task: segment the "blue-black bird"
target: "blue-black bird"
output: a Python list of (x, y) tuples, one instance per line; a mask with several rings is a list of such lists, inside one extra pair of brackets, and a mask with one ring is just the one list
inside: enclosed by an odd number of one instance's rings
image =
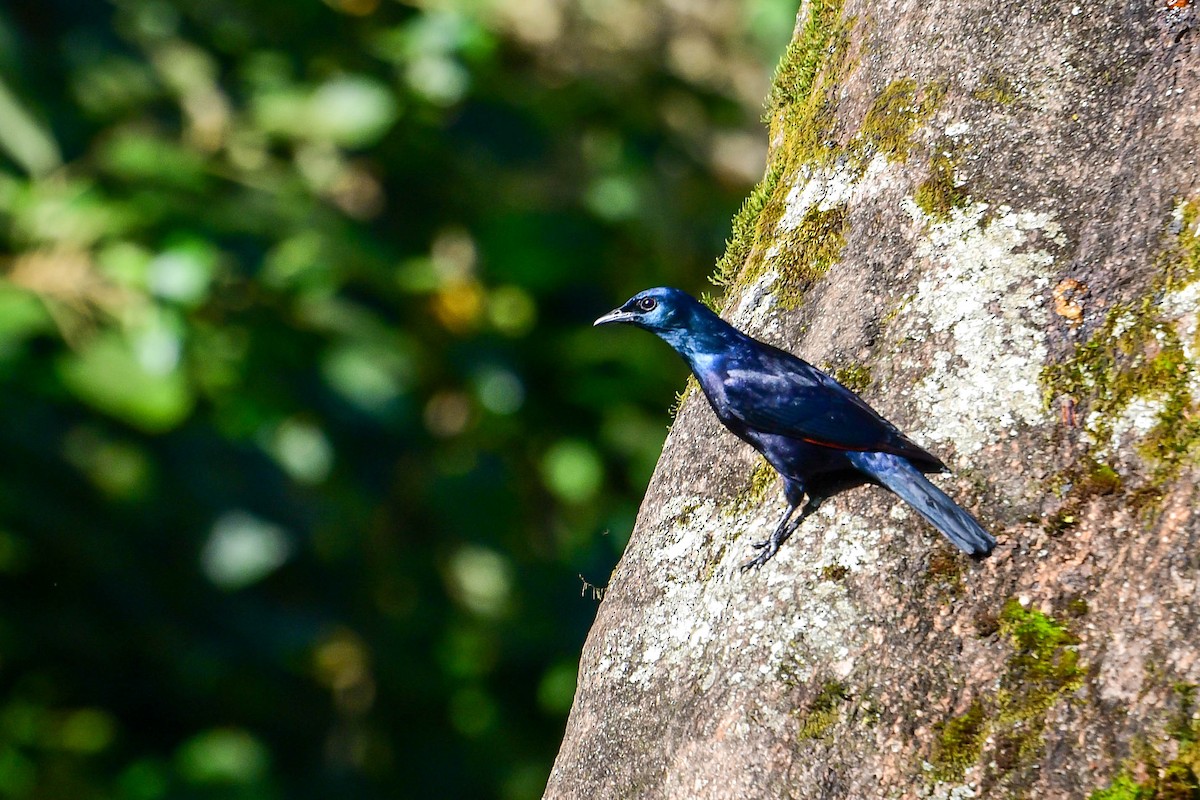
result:
[[(653, 288), (639, 293), (618, 308), (596, 320), (594, 324), (627, 323), (655, 333), (680, 354), (689, 365), (718, 419), (733, 433), (757, 449), (783, 478), (788, 507), (768, 540), (753, 544), (762, 552), (742, 568), (759, 567), (771, 559), (804, 518), (835, 490), (866, 481), (879, 483), (901, 497), (964, 553), (979, 557), (989, 554), (997, 542), (977, 521), (922, 474), (948, 471), (939, 459), (911, 441), (849, 389), (804, 360), (739, 331), (685, 292), (671, 288)], [(799, 515), (792, 519), (806, 495), (808, 499)]]

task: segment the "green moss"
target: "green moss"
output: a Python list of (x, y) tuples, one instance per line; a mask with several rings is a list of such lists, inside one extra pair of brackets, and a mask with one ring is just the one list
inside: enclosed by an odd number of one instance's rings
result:
[(1196, 779), (1200, 771), (1200, 720), (1194, 719), (1197, 691), (1197, 684), (1178, 682), (1173, 687), (1179, 701), (1178, 715), (1166, 726), (1166, 733), (1180, 745), (1174, 760), (1167, 764), (1160, 786), (1160, 796), (1167, 796), (1163, 791), (1163, 785), (1167, 786), (1172, 798), (1178, 797), (1193, 800), (1200, 797), (1200, 780)]
[(1188, 202), (1182, 204), (1179, 210), (1179, 229), (1178, 240), (1168, 250), (1163, 264), (1165, 273), (1164, 288), (1168, 291), (1181, 289), (1200, 279), (1200, 204)]
[(669, 417), (674, 420), (691, 394), (699, 390), (699, 385), (694, 376), (689, 374), (686, 380), (684, 389), (676, 393), (672, 404), (668, 410)]
[(1119, 474), (1109, 465), (1096, 461), (1092, 461), (1082, 488), (1088, 495), (1107, 495), (1117, 493), (1122, 488), (1122, 480)]
[(1110, 466), (1089, 456), (1084, 456), (1081, 463), (1054, 476), (1049, 483), (1052, 491), (1063, 499), (1061, 506), (1046, 519), (1045, 530), (1052, 535), (1058, 535), (1075, 526), (1082, 520), (1085, 503), (1093, 497), (1114, 494), (1122, 490), (1123, 482), (1121, 476)]
[(777, 302), (782, 308), (791, 309), (799, 306), (807, 289), (839, 260), (845, 244), (848, 225), (848, 210), (845, 204), (824, 211), (815, 206), (809, 209), (797, 227), (789, 232), (780, 242), (780, 252), (770, 261), (770, 266), (776, 270), (779, 277), (773, 289)]
[(1010, 105), (1016, 102), (1019, 96), (1019, 90), (1012, 80), (1003, 74), (989, 72), (971, 92), (971, 96), (980, 101), (1002, 105)]
[(1088, 430), (1098, 443), (1111, 441), (1115, 423), (1136, 400), (1152, 404), (1153, 426), (1136, 444), (1135, 450), (1151, 468), (1148, 482), (1129, 491), (1130, 500), (1151, 505), (1162, 496), (1164, 487), (1185, 466), (1200, 461), (1200, 415), (1191, 387), (1198, 366), (1187, 358), (1187, 347), (1200, 346), (1200, 341), (1183, 342), (1173, 321), (1165, 317), (1157, 302), (1163, 293), (1178, 291), (1200, 279), (1200, 206), (1186, 202), (1177, 211), (1177, 238), (1169, 243), (1159, 258), (1161, 275), (1142, 300), (1113, 306), (1098, 329), (1063, 362), (1043, 369), (1042, 379), (1047, 405), (1056, 396), (1067, 396), (1085, 407)]
[(715, 296), (706, 291), (701, 293), (700, 298), (700, 302), (714, 312), (719, 314), (723, 309), (723, 299)]
[(1155, 800), (1196, 800), (1200, 795), (1200, 786), (1196, 774), (1188, 764), (1177, 760), (1168, 764), (1159, 778), (1154, 795)]
[(999, 632), (1000, 628), (999, 615), (991, 609), (987, 607), (981, 607), (973, 614), (973, 622), (977, 637), (986, 638)]
[(732, 500), (724, 509), (727, 516), (740, 516), (752, 509), (759, 507), (771, 494), (776, 482), (777, 473), (768, 462), (760, 458), (751, 474), (747, 487)]
[(674, 518), (673, 523), (681, 527), (685, 527), (689, 525), (693, 515), (700, 507), (700, 502), (691, 502), (684, 506), (680, 511), (678, 515)]
[(1196, 800), (1200, 795), (1200, 782), (1191, 767), (1179, 760), (1171, 762), (1159, 772), (1153, 769), (1146, 780), (1139, 782), (1131, 775), (1128, 769), (1121, 770), (1108, 786), (1094, 791), (1088, 796), (1088, 800)]
[(832, 375), (839, 383), (855, 392), (860, 393), (870, 387), (873, 381), (872, 373), (868, 365), (857, 363), (851, 363), (833, 370)]
[(1153, 789), (1135, 781), (1128, 772), (1122, 771), (1108, 787), (1094, 791), (1089, 796), (1088, 800), (1148, 800), (1153, 797)]
[(1080, 597), (1076, 597), (1069, 600), (1066, 605), (1066, 612), (1070, 617), (1077, 618), (1082, 617), (1088, 614), (1090, 610), (1089, 605), (1086, 600)]
[(964, 569), (963, 559), (956, 557), (956, 552), (948, 548), (940, 548), (931, 555), (927, 571), (927, 578), (934, 581), (954, 581), (960, 578)]
[[(809, 209), (796, 227), (776, 239), (778, 250), (769, 261), (760, 253), (745, 263), (735, 280), (722, 271), (730, 265), (720, 263), (712, 282), (730, 286), (743, 286), (755, 283), (767, 270), (773, 270), (777, 277), (773, 287), (773, 292), (780, 307), (790, 309), (798, 307), (802, 301), (805, 291), (837, 262), (845, 245), (848, 222), (847, 206), (843, 204), (827, 210), (821, 210), (816, 206)], [(760, 216), (759, 226), (763, 236), (774, 230), (783, 207), (781, 202), (777, 207), (765, 209)]]
[(934, 588), (943, 596), (955, 596), (963, 590), (963, 575), (965, 568), (964, 562), (959, 553), (948, 547), (943, 547), (936, 550), (931, 554), (925, 575), (925, 580), (927, 585)]
[(1200, 723), (1191, 718), (1195, 708), (1197, 685), (1185, 682), (1178, 682), (1173, 687), (1179, 701), (1179, 711), (1176, 717), (1167, 726), (1166, 733), (1174, 739), (1185, 744), (1194, 744), (1198, 738)]
[(1120, 770), (1109, 785), (1090, 794), (1088, 800), (1197, 800), (1200, 796), (1200, 780), (1196, 779), (1200, 767), (1200, 748), (1197, 744), (1200, 723), (1192, 719), (1197, 688), (1195, 684), (1180, 682), (1173, 687), (1180, 703), (1178, 715), (1166, 725), (1165, 733), (1179, 743), (1177, 755), (1159, 769), (1159, 754), (1149, 745), (1134, 749), (1133, 763), (1139, 766), (1138, 773), (1146, 776), (1142, 782), (1133, 779), (1129, 765)]
[(759, 220), (766, 205), (779, 183), (780, 171), (775, 167), (770, 167), (767, 171), (763, 179), (755, 186), (734, 217), (731, 226), (731, 238), (727, 241), (725, 252), (717, 262), (714, 274), (710, 279), (713, 284), (723, 287), (731, 287), (736, 280), (760, 235)]
[(822, 580), (836, 582), (843, 580), (850, 572), (849, 568), (839, 564), (831, 564), (822, 568), (821, 573)]
[[(970, 765), (980, 761), (983, 747), (990, 736), (994, 743), (990, 779), (996, 779), (1030, 765), (1040, 755), (1047, 711), (1083, 684), (1085, 671), (1078, 658), (1076, 638), (1063, 623), (1039, 611), (1025, 608), (1015, 599), (1009, 599), (994, 622), (988, 620), (989, 631), (998, 631), (1009, 640), (1013, 650), (1006, 663), (999, 691), (994, 699), (976, 702), (965, 714), (945, 722), (933, 750), (933, 780), (958, 780)], [(976, 627), (982, 630), (983, 626), (977, 618)]]
[(885, 328), (897, 320), (909, 307), (916, 295), (908, 294), (900, 298), (883, 316), (880, 320), (880, 325)]
[(961, 780), (967, 768), (978, 761), (980, 756), (988, 728), (983, 706), (976, 700), (965, 713), (946, 721), (940, 728), (931, 759), (934, 768), (933, 774), (937, 781), (956, 781)]
[(1002, 609), (999, 619), (1001, 633), (1009, 638), (1015, 650), (1006, 663), (1006, 669), (997, 698), (996, 737), (1000, 743), (997, 761), (1000, 772), (1010, 772), (1034, 760), (1041, 751), (1046, 712), (1064, 697), (1082, 686), (1086, 674), (1078, 659), (1077, 640), (1062, 623), (1039, 611), (1022, 607), (1016, 599), (1010, 599)]
[(1052, 536), (1057, 536), (1076, 526), (1080, 520), (1078, 506), (1074, 504), (1068, 504), (1056, 511), (1047, 518), (1044, 528), (1046, 532)]
[(817, 695), (800, 716), (797, 737), (800, 742), (822, 739), (829, 728), (839, 721), (841, 706), (852, 697), (845, 683), (835, 680), (830, 680), (823, 683)]
[(812, 95), (819, 73), (828, 62), (831, 48), (844, 47), (844, 40), (847, 30), (841, 19), (844, 0), (812, 0), (800, 34), (789, 43), (774, 74), (770, 93), (767, 100), (768, 113), (808, 100)]
[(863, 701), (859, 707), (857, 719), (862, 726), (869, 728), (878, 725), (882, 717), (882, 713), (878, 704), (868, 699)]
[(752, 473), (747, 496), (756, 504), (765, 499), (775, 483), (777, 473), (766, 460), (760, 460)]
[(782, 140), (775, 149), (776, 161), (785, 171), (793, 173), (801, 164), (827, 164), (832, 162), (835, 153), (836, 103), (835, 91), (848, 68), (848, 48), (853, 19), (842, 18), (844, 0), (812, 0), (800, 33), (787, 48), (775, 73), (764, 119), (770, 125), (772, 141)]
[[(831, 209), (811, 208), (792, 230), (778, 231), (792, 187), (811, 175), (811, 169), (837, 164), (861, 174), (872, 157), (879, 153), (893, 161), (906, 159), (914, 148), (913, 134), (930, 117), (945, 93), (945, 84), (937, 81), (922, 85), (910, 77), (892, 82), (877, 95), (857, 128), (837, 116), (840, 87), (855, 63), (851, 53), (851, 32), (856, 19), (843, 17), (844, 0), (810, 0), (804, 19), (776, 69), (764, 119), (769, 123), (772, 151), (767, 171), (733, 219), (730, 238), (710, 280), (730, 294), (760, 278), (769, 267), (779, 276), (771, 291), (782, 308), (797, 308), (809, 286), (842, 257), (848, 222), (848, 209), (843, 205)], [(776, 245), (768, 262), (765, 243)]]
[[(711, 279), (714, 284), (725, 287), (727, 294), (734, 287), (744, 286), (761, 276), (763, 255), (755, 252), (756, 245), (773, 237), (776, 225), (786, 206), (786, 198), (802, 164), (829, 163), (832, 151), (833, 102), (827, 95), (826, 87), (835, 85), (845, 71), (846, 53), (852, 21), (842, 19), (843, 0), (812, 0), (800, 32), (788, 46), (776, 70), (765, 116), (772, 130), (772, 139), (779, 141), (764, 177), (752, 192), (734, 217), (730, 239)], [(803, 263), (798, 256), (793, 262)]]
[[(891, 160), (904, 160), (913, 148), (912, 135), (931, 113), (946, 91), (941, 83), (921, 85), (909, 77), (887, 85), (874, 100), (853, 137), (853, 129), (837, 117), (838, 93), (844, 77), (854, 64), (849, 51), (854, 18), (843, 17), (844, 0), (810, 0), (799, 31), (785, 51), (775, 73), (764, 116), (771, 129), (772, 157), (764, 178), (751, 193), (733, 220), (730, 239), (711, 280), (731, 293), (761, 277), (769, 266), (779, 277), (772, 290), (781, 308), (797, 308), (807, 288), (842, 257), (848, 216), (846, 206), (829, 209), (811, 208), (794, 229), (781, 233), (776, 229), (787, 205), (787, 196), (806, 170), (839, 162), (861, 171), (873, 155), (881, 153)], [(763, 246), (766, 241), (777, 245), (768, 265)]]
[(728, 548), (729, 540), (723, 538), (719, 543), (715, 543), (711, 532), (706, 532), (704, 541), (698, 551), (705, 554), (701, 569), (701, 581), (706, 584), (714, 578)]
[(886, 156), (889, 161), (904, 161), (913, 149), (913, 134), (930, 116), (944, 97), (946, 90), (944, 83), (936, 82), (921, 86), (914, 79), (904, 78), (892, 82), (875, 98), (864, 119), (858, 134), (859, 141), (864, 149), (863, 155), (867, 158), (876, 153)]
[(927, 215), (935, 220), (944, 221), (950, 218), (952, 209), (964, 207), (967, 203), (967, 194), (956, 182), (955, 170), (956, 164), (948, 152), (939, 152), (931, 158), (929, 175), (914, 191), (914, 201)]
[(1119, 304), (1110, 311), (1101, 327), (1064, 362), (1046, 367), (1041, 375), (1048, 402), (1056, 394), (1065, 394), (1088, 403), (1088, 428), (1098, 441), (1106, 442), (1113, 436), (1113, 424), (1136, 399), (1156, 402), (1155, 424), (1137, 445), (1137, 452), (1154, 465), (1157, 483), (1173, 477), (1181, 466), (1194, 458), (1200, 437), (1200, 416), (1193, 415), (1194, 403), (1189, 384), (1195, 366), (1188, 360), (1174, 325), (1161, 317), (1152, 299), (1147, 298), (1138, 304)]
[(1082, 685), (1085, 673), (1078, 660), (1077, 639), (1066, 627), (1053, 618), (1036, 610), (1024, 608), (1016, 599), (1010, 599), (1001, 611), (1000, 620), (1001, 632), (1008, 636), (1015, 649), (1007, 664), (1007, 675), (1000, 694), (1001, 716), (1014, 720), (1029, 719), (1047, 710), (1065, 693), (1074, 691)]

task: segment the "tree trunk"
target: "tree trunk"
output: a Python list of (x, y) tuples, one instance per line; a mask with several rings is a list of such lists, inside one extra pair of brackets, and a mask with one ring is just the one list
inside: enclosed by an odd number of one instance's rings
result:
[(723, 315), (740, 327), (830, 370), (955, 471), (935, 480), (997, 535), (1001, 544), (988, 560), (973, 564), (883, 488), (859, 487), (832, 498), (758, 572), (738, 572), (783, 509), (781, 484), (755, 453), (721, 428), (698, 391), (684, 401), (583, 653), (578, 690), (546, 798), (1087, 797), (1194, 797), (1200, 754), (1195, 687), (1200, 681), (1200, 528), (1196, 506), (1200, 429), (1197, 301), (1200, 296), (1200, 29), (1190, 0), (1055, 2), (806, 0), (769, 103), (772, 150), (766, 176), (739, 214), (717, 277), (726, 283)]

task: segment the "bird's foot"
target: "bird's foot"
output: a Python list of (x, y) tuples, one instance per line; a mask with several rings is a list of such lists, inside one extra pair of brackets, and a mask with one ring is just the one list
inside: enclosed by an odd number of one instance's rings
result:
[(790, 511), (767, 540), (751, 543), (752, 547), (761, 551), (754, 559), (740, 566), (743, 572), (761, 567), (777, 553), (784, 542), (792, 535), (802, 522), (816, 507), (819, 503), (821, 498), (811, 498), (799, 516), (789, 522)]
[(762, 567), (768, 561), (779, 551), (780, 543), (773, 538), (761, 543), (755, 543), (753, 546), (762, 550), (754, 559), (741, 565), (740, 570), (744, 572)]

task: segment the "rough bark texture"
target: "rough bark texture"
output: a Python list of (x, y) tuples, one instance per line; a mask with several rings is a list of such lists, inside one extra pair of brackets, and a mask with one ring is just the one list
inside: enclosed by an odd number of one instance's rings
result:
[(766, 178), (738, 219), (723, 270), (728, 320), (833, 371), (956, 471), (939, 482), (999, 536), (1000, 548), (980, 565), (962, 558), (885, 490), (864, 486), (829, 500), (761, 572), (737, 572), (782, 509), (779, 483), (750, 449), (723, 431), (696, 391), (684, 402), (584, 650), (578, 692), (546, 798), (1139, 797), (1190, 797), (1200, 763), (1195, 687), (1200, 681), (1200, 534), (1196, 484), (1200, 431), (1197, 305), (1200, 298), (1200, 32), (1191, 3), (939, 0), (881, 3), (806, 0), (771, 103), (772, 154)]

